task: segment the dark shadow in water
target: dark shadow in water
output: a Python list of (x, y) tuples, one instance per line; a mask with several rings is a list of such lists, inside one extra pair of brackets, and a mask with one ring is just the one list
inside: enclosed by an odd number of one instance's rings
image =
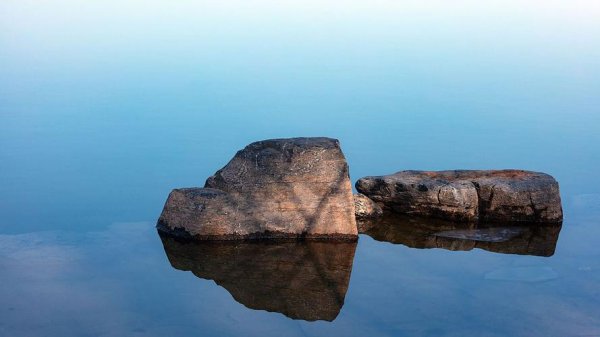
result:
[(561, 228), (560, 224), (547, 225), (535, 224), (530, 226), (518, 225), (502, 226), (498, 224), (489, 225), (478, 223), (457, 223), (434, 219), (417, 218), (398, 215), (387, 215), (379, 219), (359, 221), (359, 232), (370, 236), (376, 240), (405, 245), (412, 248), (440, 248), (455, 251), (467, 251), (477, 248), (496, 253), (543, 256), (553, 256)]
[(291, 242), (270, 241), (202, 242), (189, 242), (178, 240), (168, 236), (160, 235), (167, 256), (173, 268), (185, 271), (190, 271), (199, 278), (211, 280), (228, 291), (235, 300), (249, 308), (281, 313), (291, 318), (312, 321), (319, 320), (334, 321), (342, 308), (350, 277), (356, 245), (352, 242), (295, 241)]

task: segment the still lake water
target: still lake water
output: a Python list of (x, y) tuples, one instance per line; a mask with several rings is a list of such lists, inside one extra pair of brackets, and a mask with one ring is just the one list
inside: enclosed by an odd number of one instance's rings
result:
[[(600, 6), (592, 1), (546, 2), (529, 1), (475, 2), (330, 2), (220, 1), (168, 3), (164, 1), (45, 1), (4, 0), (0, 5), (0, 289), (0, 336), (600, 336)], [(187, 245), (160, 238), (153, 227), (171, 188), (199, 186), (246, 144), (261, 139), (296, 136), (327, 136), (339, 139), (349, 162), (352, 182), (365, 175), (386, 174), (405, 169), (459, 169), (518, 168), (550, 173), (560, 182), (565, 218), (562, 228), (525, 234), (507, 243), (481, 244), (446, 239), (436, 243), (394, 227), (361, 235), (357, 245), (289, 244)]]

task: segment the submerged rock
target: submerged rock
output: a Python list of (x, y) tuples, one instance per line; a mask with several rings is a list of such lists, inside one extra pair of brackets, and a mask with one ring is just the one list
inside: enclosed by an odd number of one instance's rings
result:
[(527, 230), (523, 227), (492, 227), (490, 228), (484, 228), (462, 229), (442, 231), (434, 234), (434, 236), (452, 239), (458, 239), (483, 242), (503, 242), (508, 241), (522, 234)]
[(437, 248), (455, 251), (468, 251), (476, 248), (497, 253), (526, 255), (543, 256), (553, 256), (561, 229), (561, 224), (533, 226), (500, 226), (500, 224), (460, 223), (429, 218), (413, 217), (395, 214), (387, 214), (380, 218), (360, 221), (359, 226), (360, 233), (365, 234), (376, 240), (398, 244), (420, 249)]
[(281, 313), (291, 318), (311, 321), (320, 320), (333, 321), (339, 313), (344, 303), (351, 273), (356, 243), (350, 242), (318, 242), (313, 241), (287, 242), (260, 241), (250, 242), (181, 242), (174, 238), (161, 235), (166, 254), (171, 264), (175, 269), (192, 272), (197, 277), (214, 281), (218, 285), (226, 289), (236, 301), (252, 309)]
[(371, 218), (382, 216), (383, 212), (382, 208), (373, 201), (364, 195), (359, 193), (354, 195), (354, 199), (355, 215), (358, 219)]
[(204, 188), (191, 188), (175, 189), (170, 193), (156, 227), (161, 231), (173, 235), (209, 240), (268, 238), (305, 238), (357, 240), (357, 232), (348, 166), (337, 140), (328, 138), (292, 138), (268, 140), (252, 143), (237, 153), (227, 165), (208, 178)]
[(490, 171), (474, 170), (458, 170), (454, 171), (403, 171), (390, 175), (361, 178), (356, 184), (357, 190), (376, 202), (383, 204), (384, 208), (399, 213), (439, 218), (460, 221), (482, 221), (553, 222), (557, 223), (562, 221), (562, 210), (558, 184), (552, 176), (542, 173), (518, 170), (494, 170)]

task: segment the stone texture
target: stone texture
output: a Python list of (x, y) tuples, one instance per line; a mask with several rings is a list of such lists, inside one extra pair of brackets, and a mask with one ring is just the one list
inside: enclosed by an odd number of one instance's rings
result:
[(197, 277), (214, 281), (218, 285), (226, 289), (236, 301), (252, 309), (281, 313), (291, 318), (311, 321), (318, 320), (334, 321), (343, 306), (349, 282), (356, 246), (354, 242), (282, 241), (257, 241), (183, 242), (169, 236), (160, 235), (167, 256), (171, 264), (175, 269), (192, 272)]
[(553, 256), (561, 228), (561, 224), (548, 224), (537, 226), (500, 226), (502, 224), (460, 223), (431, 218), (424, 218), (390, 213), (378, 218), (361, 221), (360, 233), (368, 235), (379, 241), (401, 244), (409, 247), (422, 249), (437, 248), (454, 251), (469, 251), (476, 248), (497, 253), (542, 256)]
[(384, 209), (406, 214), (461, 221), (562, 222), (562, 210), (558, 184), (552, 176), (542, 173), (519, 170), (456, 170), (454, 171), (403, 171), (390, 175), (361, 178), (356, 184), (357, 190), (376, 202), (384, 205)]
[(205, 188), (186, 188), (173, 190), (169, 196), (157, 224), (158, 229), (168, 234), (212, 240), (259, 238), (305, 238), (357, 240), (357, 231), (354, 213), (354, 205), (347, 163), (337, 140), (328, 138), (294, 138), (268, 140), (252, 143), (237, 153), (227, 165), (206, 180)]
[(378, 217), (383, 214), (382, 208), (373, 201), (364, 195), (359, 193), (354, 195), (354, 199), (355, 215), (358, 219)]

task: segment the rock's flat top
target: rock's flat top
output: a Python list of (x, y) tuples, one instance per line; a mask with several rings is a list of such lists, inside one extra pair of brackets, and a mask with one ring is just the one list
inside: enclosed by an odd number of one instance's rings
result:
[(281, 313), (291, 318), (311, 321), (318, 320), (332, 321), (337, 317), (343, 305), (351, 273), (356, 243), (348, 242), (274, 242), (267, 241), (249, 242), (181, 242), (171, 237), (161, 236), (165, 251), (172, 266), (177, 269), (191, 272), (197, 277), (211, 280), (231, 293), (234, 299), (249, 308)]
[(388, 209), (400, 213), (435, 217), (452, 220), (467, 221), (485, 220), (490, 221), (559, 222), (562, 221), (562, 210), (558, 184), (551, 176), (543, 173), (520, 170), (455, 170), (451, 171), (402, 171), (391, 175), (360, 178), (356, 185), (357, 190)]
[(238, 152), (228, 164), (206, 180), (205, 188), (175, 189), (170, 194), (158, 222), (158, 228), (164, 232), (185, 235), (201, 239), (280, 238), (357, 239), (357, 233), (354, 211), (354, 205), (347, 163), (337, 140), (328, 138), (292, 138), (267, 140), (253, 143)]
[(266, 140), (252, 143), (236, 153), (233, 159), (224, 167), (206, 180), (205, 187), (216, 188), (231, 193), (243, 193), (260, 189), (271, 184), (283, 185), (293, 183), (309, 184), (314, 183), (330, 184), (343, 182), (348, 176), (348, 169), (346, 161), (340, 148), (339, 140), (319, 137), (317, 138), (298, 138)]

